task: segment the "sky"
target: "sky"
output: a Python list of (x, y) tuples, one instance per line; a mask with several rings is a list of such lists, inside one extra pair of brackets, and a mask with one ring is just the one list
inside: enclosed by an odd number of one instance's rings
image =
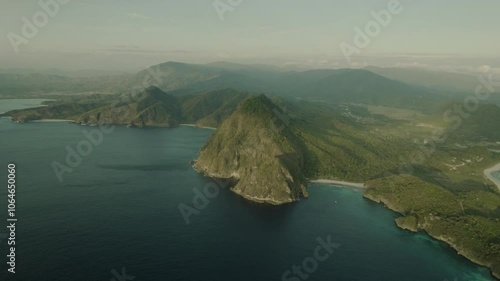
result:
[[(359, 67), (367, 65), (433, 68), (458, 72), (500, 70), (500, 0), (322, 0), (66, 0), (0, 0), (0, 68), (44, 68), (113, 70), (131, 72), (166, 61), (178, 61), (196, 63), (223, 61), (246, 63), (265, 63), (283, 66), (297, 66), (311, 68)], [(368, 37), (367, 44), (355, 44), (356, 27)], [(376, 25), (373, 13), (390, 14), (391, 19)], [(40, 3), (56, 3), (60, 1), (52, 15), (48, 15)], [(23, 32), (27, 25), (25, 20), (36, 27), (36, 32)], [(371, 37), (366, 34), (366, 26), (374, 27)], [(398, 2), (398, 9), (390, 9)]]

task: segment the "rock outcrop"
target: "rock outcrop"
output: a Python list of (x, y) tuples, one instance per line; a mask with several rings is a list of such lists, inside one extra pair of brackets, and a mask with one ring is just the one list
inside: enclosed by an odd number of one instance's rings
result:
[(252, 97), (242, 101), (235, 112), (225, 120), (201, 150), (199, 158), (195, 161), (194, 168), (208, 176), (222, 178), (233, 178), (237, 180), (237, 184), (232, 187), (232, 191), (252, 201), (277, 205), (296, 201), (303, 197), (307, 197), (306, 184), (306, 179), (302, 172), (303, 164), (303, 154), (297, 139), (293, 133), (293, 129), (289, 127), (278, 127), (276, 123), (276, 114), (280, 112), (280, 108), (276, 106), (266, 97), (262, 95), (257, 97)]

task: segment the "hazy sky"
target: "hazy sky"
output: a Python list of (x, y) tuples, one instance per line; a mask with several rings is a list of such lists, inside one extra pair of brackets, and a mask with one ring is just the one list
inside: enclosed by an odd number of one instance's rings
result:
[[(33, 23), (33, 15), (43, 10), (35, 0), (0, 0), (1, 5), (0, 16), (0, 68), (23, 67), (54, 67), (72, 69), (120, 69), (126, 71), (138, 70), (144, 67), (171, 60), (200, 63), (223, 60), (225, 61), (307, 65), (311, 67), (340, 67), (348, 65), (339, 47), (342, 42), (353, 44), (355, 26), (363, 29), (367, 23), (374, 19), (370, 12), (385, 9), (391, 0), (242, 0), (240, 4), (224, 14), (224, 20), (220, 19), (212, 0), (71, 0), (60, 9), (34, 36), (18, 46), (19, 54), (14, 53), (8, 34), (23, 36), (23, 16)], [(391, 66), (396, 65), (428, 66), (459, 69), (500, 68), (500, 0), (401, 0), (402, 12), (393, 16), (387, 27), (382, 27), (379, 35), (372, 38), (367, 47), (360, 49), (360, 53), (352, 57), (353, 66), (368, 64)], [(217, 0), (223, 3), (238, 2), (238, 0)]]

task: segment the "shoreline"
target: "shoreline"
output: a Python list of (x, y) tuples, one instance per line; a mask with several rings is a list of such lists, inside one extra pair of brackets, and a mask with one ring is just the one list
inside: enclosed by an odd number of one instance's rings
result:
[[(77, 123), (73, 120), (65, 119), (40, 119), (36, 120), (30, 120), (25, 122), (28, 123), (43, 123), (60, 122), (64, 122), (73, 123), (84, 126), (93, 125), (99, 125), (97, 124), (85, 124)], [(205, 129), (216, 130), (217, 128), (205, 126), (201, 126), (194, 124), (180, 124), (177, 126), (185, 126), (189, 127)], [(1, 118), (7, 118), (13, 120), (12, 117), (8, 116), (1, 116)], [(126, 126), (125, 124), (111, 124), (117, 126), (121, 125)]]
[(484, 170), (484, 175), (491, 181), (496, 185), (500, 192), (500, 180), (494, 177), (492, 174), (494, 172), (500, 171), (500, 163), (499, 163), (495, 165), (494, 166)]
[(315, 180), (311, 180), (308, 182), (313, 183), (328, 184), (332, 184), (349, 187), (361, 188), (366, 189), (367, 187), (363, 184), (365, 183), (356, 183), (344, 181), (335, 180), (321, 179), (317, 179)]
[[(494, 268), (486, 262), (476, 260), (475, 258), (469, 256), (466, 251), (462, 249), (451, 240), (447, 240), (445, 236), (440, 236), (431, 234), (424, 226), (418, 226), (416, 231), (406, 228), (405, 228), (398, 224), (395, 219), (395, 223), (398, 228), (404, 231), (408, 231), (413, 233), (417, 233), (421, 231), (425, 232), (429, 236), (434, 240), (439, 241), (447, 245), (452, 249), (456, 251), (457, 255), (461, 256), (473, 263), (480, 266), (487, 268), (493, 277), (500, 280), (500, 275), (492, 269)], [(385, 208), (395, 213), (399, 214), (401, 218), (405, 217), (405, 214), (395, 208), (387, 201), (382, 198), (376, 198), (369, 196), (364, 193), (363, 197), (377, 204), (381, 205)]]
[(218, 128), (204, 126), (200, 126), (195, 124), (180, 124), (177, 126), (186, 126), (190, 127), (199, 128), (208, 129), (215, 130)]
[(74, 122), (73, 120), (61, 119), (40, 119), (38, 120), (27, 121), (29, 122), (33, 122), (37, 123), (46, 122)]

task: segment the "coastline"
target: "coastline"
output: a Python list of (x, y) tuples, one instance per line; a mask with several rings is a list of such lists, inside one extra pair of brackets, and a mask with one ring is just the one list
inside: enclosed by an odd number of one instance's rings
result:
[(29, 122), (74, 122), (73, 120), (61, 119), (38, 119), (40, 120), (36, 120), (28, 121)]
[[(36, 120), (30, 120), (26, 122), (37, 123), (43, 123), (60, 122), (64, 122), (75, 123), (75, 121), (74, 120), (64, 119), (40, 119)], [(201, 126), (194, 124), (180, 124), (177, 126), (184, 126), (198, 128), (214, 130), (218, 129), (217, 128), (205, 126)], [(3, 118), (7, 118), (13, 120), (12, 117), (8, 116), (0, 116)], [(82, 124), (78, 123), (76, 124), (85, 125), (91, 125), (89, 124)], [(125, 125), (123, 124), (113, 124), (116, 125)]]
[(493, 172), (500, 171), (500, 163), (499, 163), (494, 166), (490, 168), (484, 170), (484, 175), (491, 181), (496, 185), (500, 192), (500, 180), (496, 178), (492, 175)]
[(315, 180), (310, 180), (309, 182), (313, 183), (330, 184), (338, 185), (343, 186), (350, 187), (361, 188), (366, 189), (367, 187), (363, 184), (365, 183), (356, 183), (343, 181), (335, 180), (321, 179), (317, 179)]
[[(467, 252), (460, 248), (460, 246), (455, 244), (452, 240), (444, 236), (434, 235), (427, 230), (424, 225), (418, 225), (416, 229), (412, 229), (406, 228), (399, 224), (396, 219), (396, 226), (402, 230), (409, 231), (415, 233), (423, 231), (432, 238), (436, 240), (444, 243), (456, 251), (458, 255), (462, 256), (471, 262), (480, 266), (488, 268), (492, 276), (500, 281), (500, 273), (497, 271), (495, 271), (491, 264), (483, 261), (480, 261), (470, 256)], [(375, 198), (364, 192), (363, 197), (373, 202), (381, 205), (387, 209), (396, 213), (400, 215), (399, 219), (400, 218), (404, 218), (405, 214), (393, 206), (389, 201), (382, 198)]]

